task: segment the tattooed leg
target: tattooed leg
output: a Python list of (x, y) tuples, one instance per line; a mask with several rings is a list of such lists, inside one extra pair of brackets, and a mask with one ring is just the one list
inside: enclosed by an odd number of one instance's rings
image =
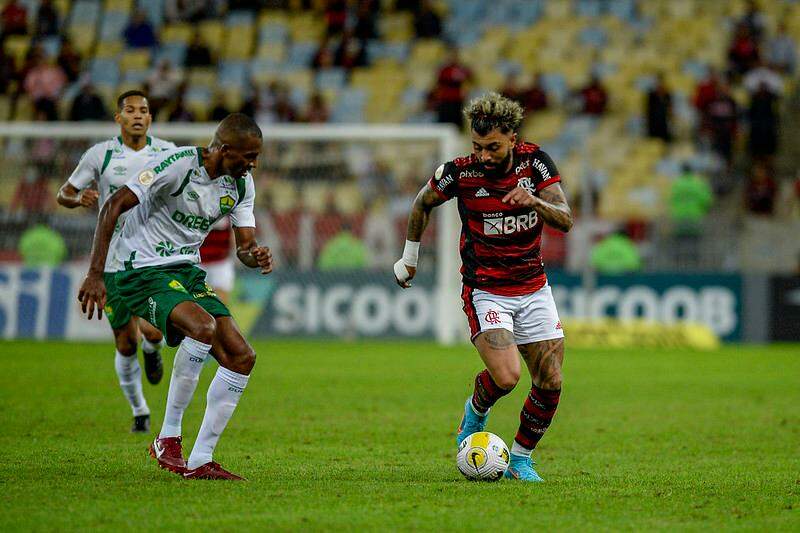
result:
[(556, 412), (560, 398), (562, 379), (561, 370), (564, 354), (564, 338), (533, 343), (519, 346), (520, 350), (529, 370), (532, 381), (532, 387), (526, 399), (520, 414), (520, 425), (512, 449), (512, 453), (521, 456), (529, 456), (548, 428)]
[(474, 343), (492, 379), (500, 389), (509, 392), (515, 387), (519, 379), (521, 371), (521, 365), (519, 359), (519, 353), (515, 344), (513, 334), (505, 329), (492, 329), (483, 332), (476, 337)]

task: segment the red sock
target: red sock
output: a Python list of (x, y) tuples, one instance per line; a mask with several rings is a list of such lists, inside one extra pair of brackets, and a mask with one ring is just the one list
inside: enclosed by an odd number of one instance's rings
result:
[(476, 376), (475, 381), (474, 390), (472, 398), (472, 403), (476, 410), (482, 413), (486, 412), (495, 404), (497, 400), (511, 392), (511, 390), (501, 389), (495, 382), (486, 368)]
[(520, 414), (520, 425), (514, 441), (523, 447), (530, 450), (534, 449), (549, 426), (555, 414), (559, 402), (561, 390), (545, 390), (533, 385)]

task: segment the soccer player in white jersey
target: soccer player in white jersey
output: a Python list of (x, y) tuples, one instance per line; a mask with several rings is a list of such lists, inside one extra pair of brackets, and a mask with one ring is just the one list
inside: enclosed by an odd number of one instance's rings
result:
[[(96, 307), (99, 318), (106, 296), (102, 272), (114, 229), (120, 215), (132, 209), (115, 251), (125, 268), (116, 274), (115, 281), (124, 301), (133, 313), (143, 317), (163, 332), (170, 346), (181, 345), (176, 353), (162, 428), (149, 450), (161, 467), (192, 479), (243, 479), (224, 469), (212, 459), (212, 453), (246, 386), (255, 361), (254, 350), (243, 337), (227, 308), (205, 281), (205, 273), (195, 265), (199, 262), (199, 248), (215, 221), (228, 214), (233, 225), (238, 257), (243, 264), (267, 274), (272, 271), (272, 257), (268, 248), (256, 245), (253, 208), (255, 193), (251, 171), (255, 166), (262, 147), (262, 133), (256, 123), (245, 115), (235, 112), (220, 123), (208, 148), (182, 147), (169, 151), (116, 192), (101, 210), (95, 235), (90, 268), (79, 292), (83, 310), (91, 318)], [(205, 415), (188, 461), (184, 460), (182, 452), (182, 416), (194, 393), (203, 364), (210, 352), (220, 364), (208, 390)]]
[[(114, 192), (125, 184), (130, 176), (136, 176), (160, 157), (163, 151), (175, 148), (173, 143), (146, 135), (152, 120), (147, 99), (143, 92), (135, 90), (123, 93), (118, 98), (115, 120), (120, 127), (120, 135), (94, 145), (86, 151), (72, 174), (59, 190), (57, 197), (58, 203), (68, 208), (84, 207), (91, 208), (99, 202), (102, 207)], [(106, 288), (105, 312), (114, 335), (116, 347), (115, 366), (120, 386), (131, 407), (133, 414), (132, 432), (150, 433), (150, 412), (142, 390), (141, 369), (136, 356), (139, 330), (143, 334), (142, 347), (146, 377), (152, 385), (161, 382), (163, 369), (160, 351), (164, 339), (160, 331), (132, 314), (119, 295), (114, 282), (114, 273), (122, 267), (111, 252), (105, 262), (104, 277)], [(110, 244), (111, 250), (115, 247), (125, 217), (121, 217)]]

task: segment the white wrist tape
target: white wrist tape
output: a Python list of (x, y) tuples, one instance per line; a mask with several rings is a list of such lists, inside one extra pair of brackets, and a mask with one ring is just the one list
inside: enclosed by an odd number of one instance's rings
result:
[(418, 262), (419, 250), (420, 246), (420, 242), (417, 242), (406, 240), (402, 258), (404, 264), (412, 267), (416, 267)]

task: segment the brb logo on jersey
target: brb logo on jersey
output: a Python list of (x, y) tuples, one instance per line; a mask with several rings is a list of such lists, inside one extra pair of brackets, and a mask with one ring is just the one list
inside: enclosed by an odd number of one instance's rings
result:
[(515, 216), (504, 216), (494, 217), (495, 213), (488, 214), (490, 218), (484, 218), (484, 235), (507, 235), (527, 230), (533, 229), (536, 225), (538, 221), (538, 217), (536, 211), (530, 211), (529, 213)]

